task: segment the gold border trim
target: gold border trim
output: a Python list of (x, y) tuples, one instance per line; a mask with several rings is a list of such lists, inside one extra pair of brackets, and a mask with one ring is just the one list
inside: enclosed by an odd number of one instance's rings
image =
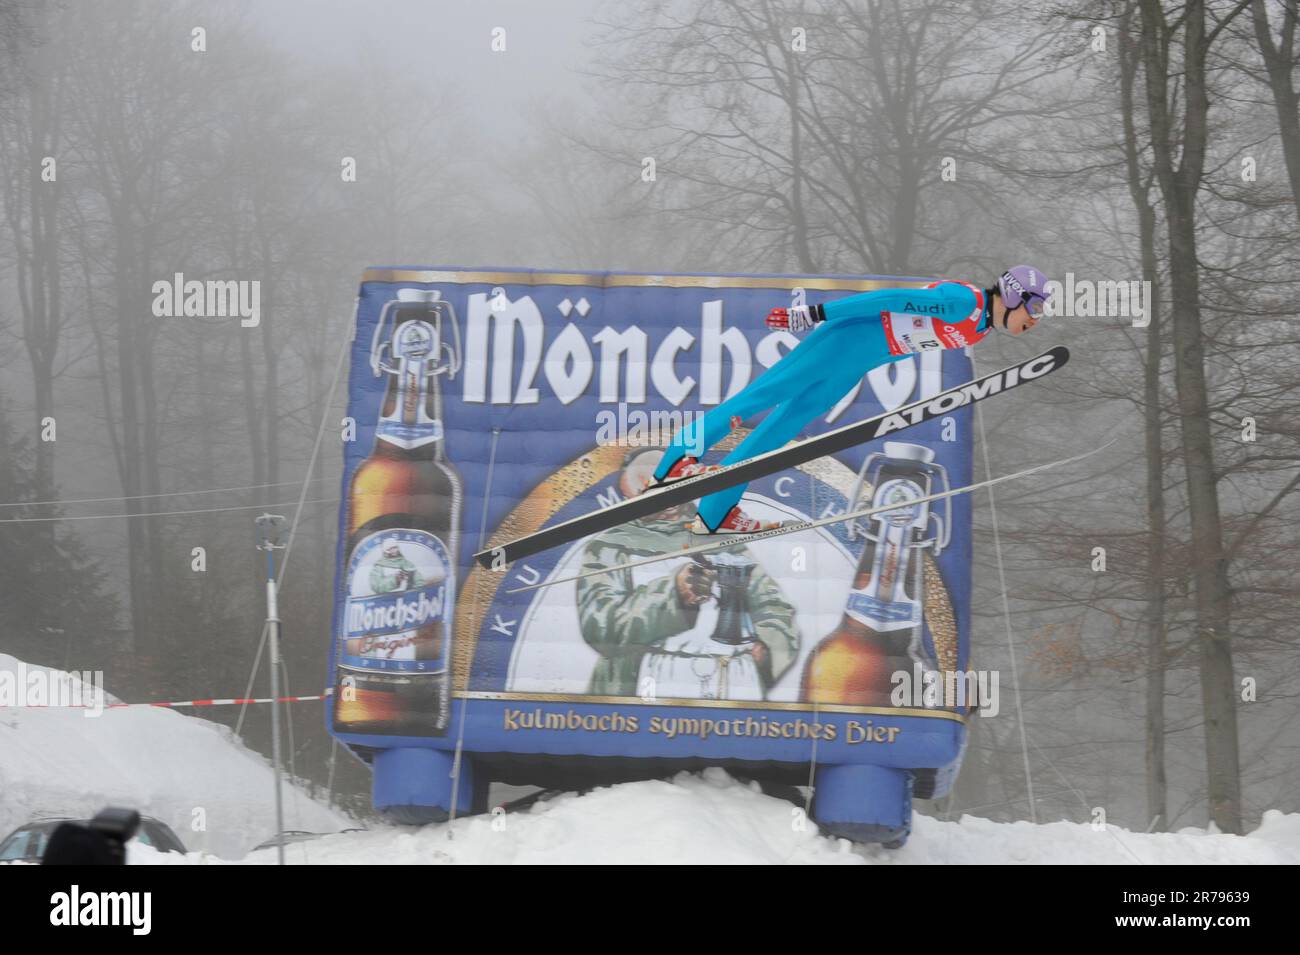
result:
[(399, 269), (367, 269), (363, 273), (361, 282), (475, 284), (508, 284), (534, 286), (551, 285), (609, 288), (629, 287), (791, 289), (797, 287), (808, 289), (836, 291), (871, 291), (888, 287), (920, 287), (926, 280), (911, 281), (864, 279), (844, 279), (798, 276), (741, 276), (665, 275), (622, 273), (509, 272)]
[(551, 693), (528, 693), (509, 691), (473, 691), (455, 690), (453, 698), (513, 701), (641, 706), (667, 706), (699, 708), (768, 710), (789, 712), (798, 711), (812, 714), (823, 713), (920, 717), (945, 719), (964, 724), (968, 721), (966, 715), (949, 711), (902, 707), (857, 706), (848, 704), (814, 704), (807, 702), (787, 702), (719, 700), (705, 701), (682, 698), (664, 698), (648, 702), (636, 697), (628, 697)]

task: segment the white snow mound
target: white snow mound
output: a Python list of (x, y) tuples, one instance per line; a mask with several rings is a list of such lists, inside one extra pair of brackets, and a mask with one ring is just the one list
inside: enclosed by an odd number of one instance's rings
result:
[[(950, 822), (918, 814), (910, 840), (902, 850), (855, 846), (843, 840), (826, 838), (791, 803), (767, 796), (716, 768), (698, 775), (682, 773), (672, 780), (619, 784), (583, 795), (564, 795), (515, 814), (458, 818), (453, 824), (336, 834), (286, 847), (286, 862), (300, 864), (911, 864), (1009, 863), (1130, 864), (1300, 864), (1300, 816), (1270, 812), (1257, 832), (1245, 837), (1204, 833), (1148, 834), (1067, 822), (1003, 824), (968, 816)], [(138, 864), (215, 864), (223, 860), (205, 855), (167, 856), (141, 848), (130, 860)], [(274, 849), (249, 854), (246, 863), (275, 864)]]
[[(556, 798), (517, 813), (463, 817), (448, 825), (380, 828), (362, 832), (338, 833), (357, 824), (288, 785), (284, 786), (286, 828), (336, 834), (286, 846), (286, 861), (299, 864), (963, 864), (1300, 864), (1300, 815), (1267, 811), (1258, 829), (1243, 837), (1196, 829), (1151, 834), (1068, 822), (1004, 824), (966, 815), (950, 821), (917, 814), (911, 839), (900, 851), (824, 837), (800, 809), (716, 769), (663, 781), (629, 783)], [(108, 805), (129, 806), (167, 822), (192, 851), (187, 855), (163, 854), (135, 842), (128, 847), (132, 864), (274, 864), (275, 849), (245, 854), (274, 833), (272, 772), (266, 759), (242, 745), (227, 727), (167, 709), (144, 707), (106, 710), (90, 719), (79, 709), (53, 708), (0, 708), (0, 836), (40, 815), (88, 816)], [(17, 671), (23, 664), (0, 653), (0, 673)], [(201, 817), (207, 829), (194, 828)]]
[[(88, 817), (109, 805), (129, 807), (166, 822), (190, 850), (212, 852), (233, 860), (275, 834), (273, 776), (268, 760), (242, 744), (227, 727), (171, 709), (144, 707), (105, 709), (97, 716), (86, 716), (87, 710), (65, 707), (40, 708), (0, 707), (0, 838), (34, 819), (52, 816)], [(318, 803), (287, 782), (283, 787), (285, 828), (332, 833), (358, 824)], [(64, 678), (62, 672), (23, 664), (13, 657), (0, 653), (0, 673), (45, 672)]]

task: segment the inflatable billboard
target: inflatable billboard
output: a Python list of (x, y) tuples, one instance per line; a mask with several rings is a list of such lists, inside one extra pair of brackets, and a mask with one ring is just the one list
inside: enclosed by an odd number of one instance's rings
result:
[[(826, 830), (858, 840), (901, 844), (910, 829), (911, 798), (942, 796), (952, 784), (965, 743), (970, 702), (921, 691), (938, 675), (969, 670), (970, 518), (968, 495), (912, 505), (910, 499), (971, 481), (971, 408), (751, 483), (743, 501), (746, 512), (762, 519), (800, 520), (898, 502), (884, 513), (691, 557), (670, 556), (700, 540), (687, 529), (693, 507), (673, 508), (490, 571), (473, 562), (475, 552), (641, 493), (674, 431), (737, 392), (798, 343), (798, 336), (764, 326), (770, 307), (815, 303), (888, 285), (919, 286), (930, 280), (886, 277), (581, 273), (434, 266), (370, 268), (362, 277), (352, 349), (330, 669), (333, 690), (329, 731), (373, 765), (375, 806), (399, 821), (427, 822), (470, 811), (488, 779), (556, 785), (657, 775), (712, 764), (761, 778), (814, 781), (813, 818)], [(970, 359), (959, 350), (923, 352), (873, 371), (804, 434), (814, 434), (926, 397), (971, 378)], [(655, 562), (527, 591), (518, 588), (658, 555)], [(736, 422), (722, 449), (734, 446), (757, 422)]]

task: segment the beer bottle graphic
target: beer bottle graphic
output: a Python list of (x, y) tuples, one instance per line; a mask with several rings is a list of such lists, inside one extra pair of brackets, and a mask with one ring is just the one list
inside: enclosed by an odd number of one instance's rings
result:
[(463, 485), (447, 454), (440, 377), (453, 379), (460, 366), (460, 339), (453, 308), (435, 291), (403, 287), (381, 312), (371, 346), (370, 363), (376, 377), (388, 376), (371, 455), (357, 467), (349, 487), (346, 524), (346, 604), (340, 626), (334, 726), (337, 731), (385, 735), (445, 735), (450, 717), (452, 643)]
[(810, 702), (878, 706), (890, 705), (891, 674), (902, 669), (911, 675), (914, 661), (935, 669), (922, 639), (922, 611), (924, 603), (922, 548), (933, 547), (936, 557), (947, 544), (951, 525), (950, 499), (946, 499), (942, 517), (925, 504), (908, 503), (949, 486), (943, 466), (933, 463), (933, 451), (921, 445), (886, 441), (884, 454), (873, 453), (864, 461), (849, 509), (861, 508), (863, 488), (874, 487), (870, 506), (897, 506), (850, 525), (850, 534), (866, 541), (839, 625), (816, 647), (806, 663), (802, 679), (801, 698)]

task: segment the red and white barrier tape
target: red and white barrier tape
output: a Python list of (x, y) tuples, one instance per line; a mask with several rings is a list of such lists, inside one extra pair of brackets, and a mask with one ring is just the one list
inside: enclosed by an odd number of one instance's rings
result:
[(300, 702), (324, 700), (332, 694), (332, 689), (328, 689), (323, 693), (318, 695), (304, 696), (294, 696), (274, 698), (253, 698), (211, 699), (148, 703), (126, 703), (106, 704), (105, 708), (113, 708), (147, 706), (158, 707), (215, 706), (268, 703), (275, 702)]
[[(323, 700), (332, 695), (332, 688), (319, 695), (267, 698), (202, 699), (198, 700), (140, 703), (120, 703), (104, 704), (102, 708), (151, 707), (168, 708), (234, 705), (270, 703), (275, 701), (282, 702), (302, 702)], [(8, 706), (0, 705), (0, 709), (13, 708), (88, 708), (85, 704), (67, 707), (43, 705)]]

